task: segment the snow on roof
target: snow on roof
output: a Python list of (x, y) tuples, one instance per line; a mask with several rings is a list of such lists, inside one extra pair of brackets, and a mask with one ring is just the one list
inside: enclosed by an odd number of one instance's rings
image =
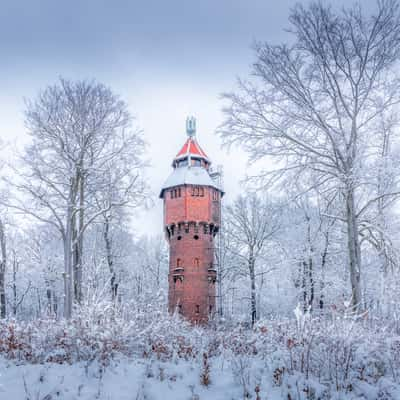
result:
[(205, 168), (197, 166), (187, 166), (183, 167), (179, 167), (175, 168), (163, 185), (160, 194), (160, 198), (162, 198), (164, 190), (177, 186), (182, 185), (195, 185), (208, 186), (213, 187), (222, 192), (222, 190), (214, 180), (210, 176), (208, 172)]

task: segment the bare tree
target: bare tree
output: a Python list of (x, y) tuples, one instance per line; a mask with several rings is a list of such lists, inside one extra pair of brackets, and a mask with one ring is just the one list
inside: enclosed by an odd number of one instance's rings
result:
[[(110, 274), (110, 284), (112, 301), (117, 299), (119, 283), (118, 282), (118, 267), (115, 261), (118, 251), (115, 242), (118, 240), (113, 233), (116, 227), (120, 228), (125, 225), (129, 220), (128, 209), (134, 209), (139, 207), (145, 205), (148, 195), (147, 186), (144, 181), (140, 178), (140, 168), (145, 165), (137, 154), (136, 158), (128, 157), (119, 159), (118, 169), (112, 163), (105, 166), (102, 178), (104, 183), (100, 185), (101, 190), (97, 190), (95, 196), (97, 208), (104, 210), (101, 218), (106, 260)], [(137, 143), (134, 141), (125, 143), (124, 153), (134, 155), (138, 152)], [(119, 204), (119, 207), (107, 207), (108, 204)], [(124, 180), (128, 178), (129, 186), (124, 185)], [(119, 233), (122, 229), (116, 229)]]
[(253, 325), (258, 318), (256, 291), (256, 278), (268, 272), (271, 267), (257, 271), (255, 266), (261, 261), (261, 257), (265, 248), (269, 241), (272, 241), (279, 228), (279, 220), (277, 217), (277, 209), (273, 204), (264, 202), (255, 194), (249, 194), (247, 197), (239, 196), (233, 205), (227, 207), (225, 211), (225, 228), (231, 237), (231, 241), (232, 247), (228, 250), (237, 256), (242, 265), (246, 267), (250, 282), (251, 321)]
[[(299, 180), (312, 176), (312, 187), (323, 187), (334, 196), (339, 192), (343, 195), (343, 219), (346, 224), (349, 267), (352, 293), (352, 304), (355, 310), (361, 310), (361, 290), (360, 286), (361, 260), (358, 213), (379, 199), (370, 197), (364, 204), (359, 204), (359, 192), (365, 180), (363, 176), (366, 159), (377, 150), (372, 146), (378, 132), (377, 121), (384, 111), (392, 109), (399, 104), (399, 81), (393, 68), (400, 56), (400, 27), (398, 2), (391, 0), (378, 1), (376, 13), (367, 19), (359, 5), (337, 12), (322, 3), (313, 3), (307, 7), (298, 4), (290, 14), (291, 31), (295, 39), (292, 45), (272, 45), (268, 43), (258, 43), (255, 47), (257, 59), (253, 67), (254, 82), (239, 81), (240, 92), (224, 95), (231, 103), (225, 110), (226, 120), (219, 132), (227, 144), (241, 143), (254, 160), (273, 156), (278, 164), (278, 169), (268, 171), (264, 178), (279, 179), (289, 171)], [(385, 197), (395, 195), (391, 192), (380, 195)]]
[[(25, 153), (16, 186), (21, 195), (10, 203), (13, 208), (57, 229), (62, 239), (64, 251), (64, 317), (71, 318), (73, 298), (79, 303), (82, 297), (83, 236), (86, 229), (103, 214), (113, 208), (127, 205), (132, 199), (132, 193), (137, 193), (136, 186), (140, 186), (139, 181), (144, 145), (139, 131), (132, 128), (132, 118), (125, 103), (108, 88), (99, 83), (84, 81), (72, 82), (61, 78), (59, 83), (48, 87), (33, 101), (27, 102), (26, 117), (26, 125), (32, 140)], [(106, 198), (100, 205), (95, 194), (107, 191), (110, 184), (119, 194)], [(111, 183), (107, 171), (114, 171)]]
[(136, 242), (136, 251), (140, 258), (139, 264), (146, 279), (150, 280), (155, 291), (158, 291), (162, 285), (162, 283), (167, 281), (168, 267), (168, 249), (164, 238), (160, 235), (153, 236), (141, 236)]

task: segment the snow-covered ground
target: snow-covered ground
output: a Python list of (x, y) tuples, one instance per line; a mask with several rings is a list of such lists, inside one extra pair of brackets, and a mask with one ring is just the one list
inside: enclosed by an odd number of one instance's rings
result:
[[(78, 399), (131, 400), (135, 399), (164, 400), (211, 399), (217, 400), (238, 399), (243, 398), (243, 390), (236, 381), (230, 365), (221, 358), (215, 361), (211, 371), (211, 381), (207, 387), (202, 384), (200, 379), (201, 373), (200, 366), (195, 363), (181, 360), (177, 362), (160, 362), (152, 360), (131, 360), (122, 357), (104, 368), (97, 363), (85, 363), (81, 362), (71, 365), (64, 364), (60, 365), (48, 363), (41, 365), (18, 365), (2, 360), (0, 366), (1, 379), (0, 400), (22, 399), (43, 399), (47, 400), (56, 399), (69, 400)], [(262, 398), (266, 398), (266, 390), (261, 390)], [(275, 389), (275, 398), (282, 398)]]
[(167, 313), (134, 313), (128, 318), (113, 312), (100, 314), (83, 309), (79, 312), (80, 318), (68, 321), (43, 319), (27, 322), (8, 320), (0, 320), (0, 400), (87, 400), (91, 399), (114, 400), (247, 400), (400, 400), (400, 326), (396, 320), (391, 321), (356, 318), (332, 314), (321, 319), (302, 314), (291, 320), (261, 320), (253, 329), (237, 324), (220, 323), (206, 328), (192, 326), (176, 316), (169, 317)]
[(300, 399), (364, 399), (368, 400), (387, 399), (400, 399), (400, 388), (387, 379), (380, 380), (375, 386), (360, 382), (351, 392), (345, 393), (328, 394), (325, 387), (315, 382), (307, 382), (314, 388), (311, 392), (305, 388), (310, 387), (301, 376), (294, 375), (286, 383), (295, 390), (288, 389), (287, 385), (274, 386), (269, 378), (268, 366), (250, 369), (259, 373), (259, 377), (239, 376), (229, 361), (219, 357), (213, 361), (210, 373), (210, 383), (206, 387), (201, 381), (201, 367), (194, 362), (183, 361), (175, 362), (162, 362), (151, 360), (132, 360), (121, 358), (112, 362), (107, 367), (103, 367), (96, 362), (91, 363), (81, 362), (71, 365), (50, 363), (30, 365), (20, 365), (4, 360), (0, 362), (1, 383), (0, 400), (90, 400), (94, 399), (111, 400), (197, 400), (205, 399), (220, 400), (236, 400), (256, 397), (256, 386), (246, 394), (244, 390), (247, 379), (249, 383), (256, 378), (259, 382), (259, 399), (277, 400)]
[[(375, 384), (359, 381), (347, 393), (330, 391), (323, 385), (314, 380), (305, 380), (301, 374), (295, 374), (287, 378), (284, 384), (276, 385), (272, 379), (273, 371), (265, 364), (253, 365), (254, 360), (244, 359), (237, 365), (232, 365), (232, 361), (219, 357), (213, 360), (210, 370), (210, 381), (206, 387), (202, 381), (202, 368), (198, 363), (181, 360), (164, 362), (146, 359), (129, 359), (122, 356), (105, 367), (95, 362), (78, 362), (72, 365), (51, 363), (19, 365), (3, 359), (0, 362), (1, 383), (0, 400), (90, 400), (94, 399), (111, 400), (196, 400), (204, 399), (223, 400), (256, 399), (258, 394), (258, 399), (278, 400), (299, 399), (335, 399), (396, 400), (400, 399), (400, 386), (389, 379), (382, 378)], [(252, 382), (258, 382), (257, 386), (251, 386)]]

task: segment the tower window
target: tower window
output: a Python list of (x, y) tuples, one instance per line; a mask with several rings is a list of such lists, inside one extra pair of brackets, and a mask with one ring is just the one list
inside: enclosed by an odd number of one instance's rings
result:
[(178, 258), (176, 263), (176, 267), (182, 267), (182, 260), (179, 258)]
[(179, 189), (172, 189), (170, 193), (171, 200), (173, 198), (181, 197), (181, 188), (177, 188)]
[(196, 312), (195, 310), (196, 314), (198, 314), (200, 313), (200, 306), (198, 305), (196, 305)]
[(192, 188), (192, 192), (191, 195), (197, 197), (199, 196), (202, 197), (204, 196), (204, 188), (202, 187), (193, 186)]
[(200, 262), (199, 258), (194, 258), (194, 265), (195, 267), (199, 267), (200, 263)]
[(194, 240), (198, 240), (199, 238), (199, 236), (198, 235), (194, 235), (193, 239), (194, 237)]

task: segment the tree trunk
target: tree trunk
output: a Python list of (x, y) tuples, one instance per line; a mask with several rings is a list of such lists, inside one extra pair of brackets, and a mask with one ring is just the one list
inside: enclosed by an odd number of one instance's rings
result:
[(257, 319), (256, 297), (256, 293), (255, 274), (255, 260), (253, 254), (251, 250), (248, 263), (249, 267), (250, 278), (251, 288), (251, 320), (252, 326), (254, 325)]
[(13, 279), (12, 283), (13, 301), (13, 314), (15, 318), (17, 314), (17, 281), (16, 283), (17, 275), (17, 263), (15, 254), (15, 250), (13, 256)]
[(69, 204), (67, 213), (66, 230), (64, 240), (64, 316), (66, 319), (70, 319), (72, 315), (72, 285), (73, 279), (72, 256), (72, 228), (72, 204)]
[(0, 317), (5, 319), (6, 315), (6, 309), (5, 288), (5, 276), (7, 256), (6, 251), (6, 242), (5, 231), (3, 223), (0, 218), (0, 245), (1, 251), (0, 274)]
[(329, 233), (327, 232), (325, 236), (325, 244), (321, 259), (321, 274), (320, 287), (320, 291), (319, 306), (320, 310), (323, 310), (324, 306), (324, 300), (325, 292), (324, 294), (325, 288), (325, 269), (326, 261), (328, 253), (329, 239)]
[(118, 284), (116, 274), (114, 267), (113, 257), (112, 252), (112, 246), (109, 229), (110, 229), (110, 222), (108, 217), (105, 217), (104, 228), (104, 236), (106, 252), (107, 263), (110, 271), (111, 277), (110, 281), (111, 295), (112, 300), (115, 301), (117, 297), (118, 293)]
[(0, 316), (3, 320), (6, 316), (6, 312), (5, 295), (5, 278), (4, 267), (1, 263), (0, 268), (1, 268), (0, 277)]
[(308, 268), (309, 278), (310, 289), (309, 308), (311, 312), (313, 310), (314, 296), (315, 288), (314, 290), (314, 285), (313, 266), (313, 261), (311, 257), (310, 256)]
[(358, 226), (356, 218), (354, 195), (354, 188), (348, 188), (346, 195), (346, 217), (348, 241), (349, 263), (350, 277), (352, 293), (352, 308), (354, 312), (361, 312), (361, 292), (360, 281), (361, 261), (360, 246), (358, 234)]
[(74, 282), (74, 295), (75, 301), (80, 305), (82, 301), (82, 279), (83, 257), (83, 231), (82, 233), (84, 222), (84, 178), (82, 170), (82, 167), (79, 167), (77, 174), (77, 179), (79, 186), (79, 217), (77, 222), (74, 216), (73, 230), (74, 234), (73, 241), (74, 245), (73, 258)]
[(302, 274), (302, 284), (303, 308), (303, 312), (307, 312), (308, 307), (307, 302), (308, 295), (307, 294), (307, 290), (306, 273), (307, 263), (303, 259), (302, 264), (303, 267), (301, 272)]

